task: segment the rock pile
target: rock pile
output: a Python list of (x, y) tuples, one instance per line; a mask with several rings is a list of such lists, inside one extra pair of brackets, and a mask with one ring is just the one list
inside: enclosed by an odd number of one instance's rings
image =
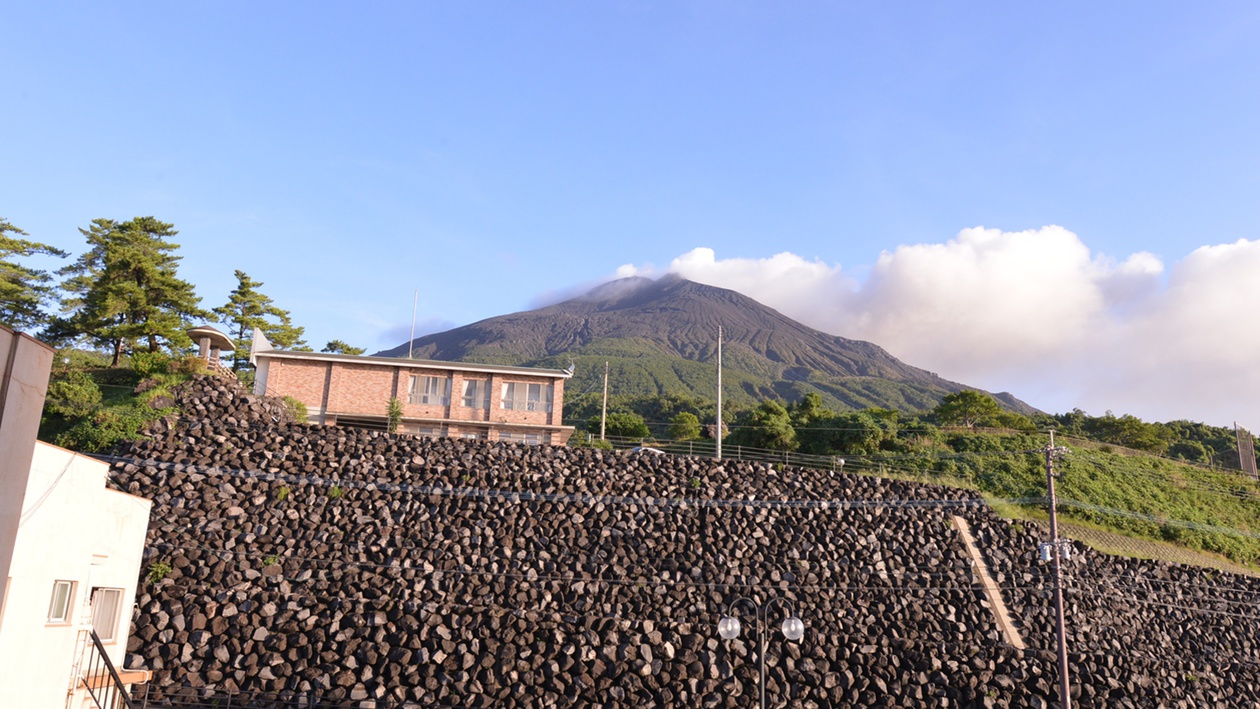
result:
[[(119, 488), (154, 499), (146, 566), (171, 571), (142, 580), (131, 645), (135, 663), (157, 671), (153, 696), (235, 689), (370, 708), (387, 699), (425, 706), (749, 706), (757, 691), (756, 619), (744, 598), (771, 602), (767, 694), (790, 706), (1046, 706), (1058, 689), (1042, 569), (1030, 560), (1035, 540), (996, 518), (968, 491), (843, 474), (734, 462), (401, 436), (270, 420), (272, 410), (218, 409), (219, 401), (242, 401), (202, 381), (181, 394), (184, 420), (122, 450), (111, 477)], [(1082, 593), (1071, 612), (1091, 620), (1073, 632), (1089, 653), (1076, 655), (1085, 706), (1255, 706), (1255, 620), (1235, 618), (1232, 664), (1214, 667), (1159, 649), (1213, 629), (1177, 625), (1200, 622), (1193, 614), (1139, 625), (1137, 615), (1111, 617), (1105, 600)], [(967, 517), (1023, 622), (1032, 652), (1004, 646), (949, 519), (954, 513)], [(715, 624), (733, 606), (745, 629), (733, 642), (719, 639)], [(776, 629), (789, 610), (805, 621), (802, 641), (786, 642)], [(1182, 605), (1203, 602), (1209, 592), (1186, 587)], [(1112, 647), (1126, 637), (1146, 647)], [(1162, 567), (1169, 578), (1192, 571)]]

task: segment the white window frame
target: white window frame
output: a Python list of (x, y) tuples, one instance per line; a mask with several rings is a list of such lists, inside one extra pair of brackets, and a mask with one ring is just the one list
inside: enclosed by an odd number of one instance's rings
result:
[(502, 409), (507, 410), (536, 411), (552, 413), (552, 385), (543, 383), (505, 382), (502, 386)]
[(462, 405), (467, 408), (476, 409), (488, 409), (490, 405), (490, 384), (489, 380), (469, 379), (463, 380)]
[(440, 405), (444, 406), (449, 404), (451, 385), (451, 377), (445, 377), (433, 375), (412, 375), (409, 396), (409, 403), (415, 405)]
[(76, 585), (76, 581), (64, 580), (56, 580), (54, 583), (48, 611), (47, 624), (54, 625), (64, 625), (71, 623), (71, 618)]
[(96, 631), (102, 642), (115, 642), (118, 638), (124, 589), (118, 588), (97, 587), (92, 589), (91, 602), (91, 624)]

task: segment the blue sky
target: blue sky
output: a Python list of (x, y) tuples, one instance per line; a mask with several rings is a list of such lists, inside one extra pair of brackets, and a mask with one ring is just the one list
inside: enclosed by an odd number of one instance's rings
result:
[[(1260, 269), (1260, 6), (1250, 3), (882, 3), (736, 2), (345, 3), (12, 3), (0, 11), (6, 169), (0, 175), (0, 214), (36, 238), (77, 253), (92, 218), (154, 215), (177, 226), (186, 277), (211, 308), (224, 302), (241, 268), (302, 325), (315, 348), (336, 337), (376, 351), (405, 341), (415, 288), (420, 288), (421, 332), (531, 307), (616, 275), (671, 271), (746, 292), (823, 330), (878, 342), (909, 362), (974, 385), (1013, 392), (1040, 407), (1260, 425), (1255, 353)], [(1214, 337), (1221, 347), (1159, 356), (1170, 341)], [(1249, 314), (1250, 331), (1226, 336), (1232, 307)], [(1191, 365), (1210, 380), (1167, 386)], [(1052, 342), (1027, 325), (1051, 317), (1045, 327), (1065, 334)], [(1075, 295), (1056, 301), (1065, 279)]]

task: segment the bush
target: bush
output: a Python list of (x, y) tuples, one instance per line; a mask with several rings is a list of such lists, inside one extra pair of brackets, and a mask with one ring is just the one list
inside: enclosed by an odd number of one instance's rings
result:
[(142, 352), (133, 353), (130, 358), (131, 369), (142, 378), (147, 378), (155, 375), (168, 373), (168, 366), (171, 358), (163, 352)]
[(187, 375), (209, 372), (206, 364), (201, 358), (194, 355), (188, 355), (168, 360), (166, 367), (167, 373), (172, 374), (189, 374)]
[(63, 375), (59, 375), (50, 383), (47, 391), (45, 408), (49, 413), (69, 419), (82, 417), (91, 413), (99, 407), (102, 401), (102, 393), (92, 377), (83, 371), (70, 371)]
[(169, 412), (169, 408), (157, 410), (139, 407), (128, 407), (101, 410), (81, 420), (68, 430), (55, 437), (54, 444), (76, 451), (91, 453), (108, 451), (121, 441), (138, 439), (143, 428), (151, 421), (160, 418)]

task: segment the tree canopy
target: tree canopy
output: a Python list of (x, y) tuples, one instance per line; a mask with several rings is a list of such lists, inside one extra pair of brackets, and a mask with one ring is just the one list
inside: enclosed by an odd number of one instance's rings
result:
[(237, 286), (231, 293), (227, 302), (213, 311), (219, 317), (220, 321), (231, 329), (235, 346), (233, 357), (233, 368), (238, 371), (249, 358), (254, 327), (260, 329), (270, 342), (281, 348), (300, 348), (306, 344), (302, 338), (305, 328), (292, 325), (290, 313), (275, 306), (271, 298), (257, 290), (264, 283), (252, 280), (244, 271), (235, 270), (234, 274), (238, 282)]
[(698, 418), (694, 413), (685, 411), (679, 413), (671, 419), (669, 430), (670, 439), (681, 441), (692, 440), (698, 439), (701, 434), (701, 426)]
[(51, 275), (45, 271), (18, 264), (15, 259), (30, 257), (39, 254), (66, 258), (65, 252), (45, 244), (16, 237), (27, 233), (0, 217), (0, 323), (18, 330), (32, 330), (46, 324), (48, 318), (45, 308), (56, 299)]
[(66, 278), (62, 285), (64, 317), (58, 318), (50, 329), (51, 339), (75, 340), (83, 336), (96, 345), (113, 350), (113, 365), (117, 366), (125, 346), (134, 348), (136, 341), (145, 341), (149, 352), (157, 352), (161, 340), (173, 349), (190, 346), (190, 341), (185, 332), (192, 320), (209, 317), (209, 313), (201, 309), (192, 284), (177, 277), (177, 266), (182, 257), (173, 254), (180, 247), (165, 240), (177, 234), (172, 225), (150, 216), (119, 222), (109, 219), (95, 219), (88, 229), (80, 229), (90, 248), (73, 263), (57, 272)]
[(361, 355), (366, 351), (365, 348), (354, 347), (338, 339), (327, 342), (321, 352), (328, 353), (351, 355)]
[(740, 414), (735, 421), (736, 430), (728, 438), (728, 443), (766, 449), (793, 451), (799, 447), (799, 442), (788, 410), (779, 402), (767, 399), (754, 409)]
[[(643, 417), (636, 413), (621, 411), (608, 413), (605, 422), (605, 435), (609, 437), (629, 439), (643, 439), (651, 437), (651, 433), (644, 421)], [(600, 429), (600, 416), (596, 415), (588, 419), (586, 426), (588, 432), (597, 433)]]
[(932, 411), (940, 423), (948, 425), (959, 425), (969, 428), (973, 428), (987, 418), (1000, 415), (1003, 410), (996, 400), (987, 394), (974, 390), (964, 390), (943, 396), (941, 403)]

